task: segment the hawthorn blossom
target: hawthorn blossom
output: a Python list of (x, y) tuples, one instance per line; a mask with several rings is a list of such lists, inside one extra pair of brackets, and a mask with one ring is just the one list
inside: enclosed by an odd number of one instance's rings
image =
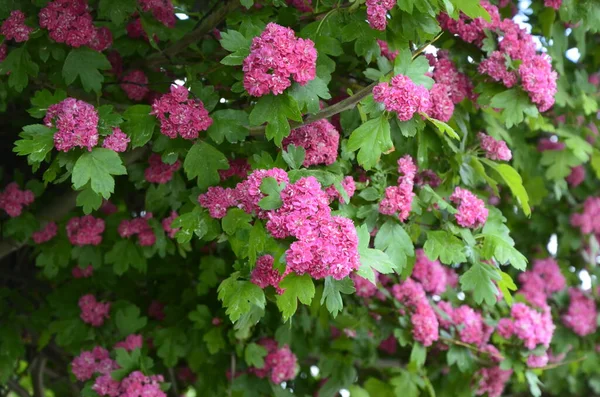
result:
[(156, 241), (156, 236), (152, 227), (147, 220), (152, 218), (152, 213), (147, 212), (144, 216), (135, 218), (131, 220), (122, 220), (118, 228), (119, 235), (124, 238), (128, 238), (137, 234), (139, 246), (152, 246)]
[(573, 227), (579, 227), (581, 234), (600, 234), (600, 197), (589, 196), (591, 197), (587, 197), (583, 205), (583, 213), (576, 213), (571, 215), (570, 222)]
[(175, 27), (176, 21), (175, 10), (171, 0), (138, 0), (141, 8), (144, 12), (151, 12), (155, 18), (165, 26), (171, 28)]
[(500, 397), (503, 393), (506, 385), (510, 379), (513, 372), (512, 370), (502, 370), (499, 365), (495, 367), (485, 367), (478, 370), (476, 375), (479, 379), (479, 381), (476, 392), (477, 395), (483, 395), (487, 393), (487, 397)]
[[(348, 198), (352, 198), (356, 190), (355, 182), (352, 176), (345, 176), (341, 183), (342, 187), (348, 196)], [(348, 204), (334, 185), (330, 185), (324, 190), (329, 198), (330, 203), (337, 199), (343, 204)]]
[(454, 192), (450, 197), (450, 199), (453, 203), (458, 204), (458, 212), (455, 216), (458, 224), (465, 227), (474, 229), (484, 225), (487, 219), (488, 211), (485, 207), (485, 203), (468, 190), (456, 187)]
[(291, 131), (289, 136), (284, 139), (282, 145), (287, 150), (288, 146), (292, 144), (298, 147), (303, 147), (306, 153), (303, 165), (305, 167), (321, 164), (330, 165), (336, 161), (337, 157), (339, 142), (339, 132), (326, 118), (298, 128)]
[(579, 165), (572, 168), (571, 169), (571, 173), (566, 177), (566, 181), (568, 182), (570, 186), (575, 187), (579, 186), (585, 180), (586, 174), (585, 169), (583, 165)]
[(3, 192), (0, 193), (0, 209), (4, 210), (8, 215), (8, 216), (12, 218), (20, 216), (24, 207), (31, 205), (35, 199), (33, 192), (29, 190), (21, 190), (16, 182), (11, 182), (6, 187)]
[(83, 268), (78, 265), (72, 269), (72, 275), (75, 279), (88, 278), (92, 276), (94, 271), (93, 265), (89, 265)]
[(376, 102), (383, 103), (387, 111), (395, 112), (400, 121), (407, 121), (411, 119), (416, 112), (426, 112), (431, 107), (429, 91), (424, 87), (416, 84), (408, 77), (400, 74), (393, 77), (390, 83), (383, 82), (376, 85), (373, 90), (373, 97)]
[(49, 127), (55, 127), (57, 131), (54, 135), (54, 140), (55, 148), (60, 151), (66, 152), (76, 147), (85, 148), (89, 151), (98, 144), (98, 123), (99, 119), (98, 114), (92, 105), (80, 100), (73, 98), (67, 98), (57, 104), (49, 106), (44, 121), (45, 125)]
[(48, 3), (39, 13), (39, 21), (40, 27), (48, 30), (50, 38), (59, 43), (64, 43), (72, 47), (78, 47), (89, 44), (96, 36), (96, 30), (93, 24), (93, 19), (89, 11), (87, 0), (55, 0)]
[(212, 187), (209, 187), (206, 193), (199, 195), (198, 201), (201, 206), (209, 210), (209, 214), (212, 218), (219, 219), (223, 218), (227, 213), (228, 208), (236, 206), (238, 202), (237, 197), (237, 190), (229, 188), (223, 188), (219, 186)]
[(126, 94), (128, 98), (135, 101), (139, 101), (143, 100), (145, 96), (149, 93), (148, 82), (148, 78), (142, 70), (137, 69), (130, 72), (121, 78), (121, 82), (120, 86)]
[(94, 327), (99, 327), (103, 325), (104, 321), (110, 317), (110, 308), (111, 304), (109, 303), (98, 302), (95, 297), (95, 296), (91, 294), (87, 294), (80, 298), (78, 304), (81, 310), (80, 317), (84, 322), (93, 326)]
[(37, 244), (41, 244), (49, 241), (57, 235), (58, 229), (56, 222), (48, 222), (43, 228), (33, 233), (32, 236), (33, 241)]
[(75, 217), (70, 219), (66, 225), (67, 235), (71, 243), (76, 246), (92, 245), (96, 246), (100, 244), (102, 240), (102, 234), (105, 229), (105, 224), (103, 219), (96, 218), (91, 215), (87, 215), (82, 217)]
[(24, 42), (28, 40), (30, 35), (34, 28), (30, 27), (25, 24), (25, 20), (26, 16), (22, 11), (18, 10), (12, 10), (10, 15), (2, 24), (0, 28), (0, 34), (4, 35), (6, 40), (14, 40), (17, 42)]
[(276, 341), (268, 338), (264, 338), (258, 343), (267, 349), (267, 354), (264, 359), (264, 366), (261, 368), (250, 367), (250, 372), (260, 378), (264, 378), (268, 376), (273, 383), (277, 384), (294, 379), (298, 370), (296, 357), (290, 349), (288, 345), (279, 348)]
[(492, 160), (497, 160), (508, 161), (512, 158), (512, 154), (510, 150), (507, 146), (505, 142), (501, 140), (497, 140), (490, 136), (482, 132), (477, 134), (481, 144), (481, 147), (485, 152), (486, 157)]
[(179, 217), (178, 213), (175, 211), (171, 211), (171, 214), (167, 217), (162, 220), (161, 224), (163, 228), (163, 229), (169, 238), (175, 238), (175, 237), (177, 233), (181, 228), (173, 228), (172, 225), (174, 220)]
[(112, 34), (109, 28), (105, 27), (95, 28), (95, 32), (94, 36), (88, 44), (89, 47), (99, 52), (101, 52), (107, 49), (112, 45), (113, 39)]
[(113, 150), (116, 152), (125, 152), (130, 141), (129, 136), (124, 133), (119, 127), (113, 127), (113, 133), (105, 138), (102, 145), (105, 148)]
[(366, 0), (367, 14), (367, 18), (370, 26), (374, 29), (382, 31), (386, 30), (387, 22), (387, 14), (396, 4), (396, 0)]
[(174, 173), (179, 170), (181, 166), (181, 162), (177, 160), (172, 164), (168, 164), (163, 162), (159, 154), (153, 153), (149, 158), (148, 162), (149, 166), (145, 171), (144, 175), (146, 180), (151, 183), (163, 184), (169, 182), (172, 178)]
[(273, 267), (274, 259), (271, 255), (263, 255), (257, 259), (255, 268), (252, 271), (250, 281), (261, 288), (265, 288), (271, 286), (275, 288), (278, 294), (281, 294), (285, 291), (278, 286), (288, 272), (281, 274), (278, 269)]
[(569, 291), (570, 303), (567, 311), (562, 317), (563, 323), (575, 333), (580, 336), (585, 336), (595, 333), (597, 326), (597, 320), (598, 313), (596, 308), (596, 304), (593, 298), (589, 297), (580, 290), (576, 288), (570, 288)]

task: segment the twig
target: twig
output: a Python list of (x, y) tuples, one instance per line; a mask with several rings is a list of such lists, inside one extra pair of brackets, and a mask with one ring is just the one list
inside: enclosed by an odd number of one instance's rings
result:
[(488, 356), (494, 356), (502, 360), (505, 358), (502, 355), (498, 354), (493, 354), (490, 352), (483, 350), (482, 350), (475, 346), (461, 341), (449, 338), (440, 338), (440, 341), (452, 344), (459, 346), (461, 346), (481, 354)]
[[(233, 386), (233, 382), (235, 378), (236, 366), (236, 358), (235, 353), (232, 353), (231, 356), (231, 362), (230, 366), (231, 374), (230, 380), (231, 378), (231, 383)], [(230, 387), (229, 390), (229, 396), (231, 396), (232, 391), (232, 387)]]
[(32, 366), (31, 371), (32, 384), (33, 388), (34, 397), (45, 397), (44, 386), (44, 371), (46, 364), (47, 360), (45, 356), (40, 356), (38, 361)]
[[(363, 88), (353, 95), (335, 104), (325, 108), (313, 115), (308, 116), (302, 123), (295, 122), (291, 122), (289, 126), (293, 129), (307, 125), (319, 120), (331, 117), (342, 112), (353, 108), (363, 99), (372, 93), (373, 88), (380, 82), (376, 81), (371, 84)], [(441, 33), (436, 36), (436, 37), (426, 44), (416, 50), (412, 55), (412, 59), (414, 59), (418, 56), (430, 45), (437, 41), (441, 37)], [(254, 136), (262, 135), (266, 129), (266, 125), (262, 125), (255, 127), (249, 128), (250, 134)]]
[(20, 397), (31, 397), (29, 394), (17, 381), (13, 380), (9, 380), (7, 384), (9, 388), (10, 389), (14, 392)]
[(564, 361), (562, 362), (550, 364), (542, 367), (537, 368), (537, 369), (544, 370), (552, 369), (566, 365), (583, 361), (587, 358), (587, 356), (583, 356), (576, 359)]
[(169, 391), (169, 394), (173, 395), (174, 397), (178, 397), (180, 396), (177, 383), (177, 379), (176, 379), (174, 371), (172, 367), (170, 367), (167, 369), (170, 382), (172, 387)]

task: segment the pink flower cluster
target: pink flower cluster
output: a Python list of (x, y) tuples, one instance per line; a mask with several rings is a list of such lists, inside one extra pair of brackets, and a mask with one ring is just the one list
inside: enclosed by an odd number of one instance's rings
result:
[(143, 100), (145, 96), (149, 93), (148, 82), (148, 78), (142, 70), (137, 69), (130, 72), (122, 77), (120, 86), (126, 94), (128, 98), (135, 101), (139, 101)]
[(283, 147), (287, 149), (288, 145), (292, 144), (298, 147), (304, 147), (306, 154), (303, 164), (306, 168), (312, 165), (322, 164), (329, 165), (336, 162), (339, 143), (339, 133), (335, 127), (326, 119), (322, 119), (302, 127), (292, 130), (289, 136), (283, 140)]
[[(486, 37), (486, 30), (496, 33), (498, 37), (498, 49), (480, 63), (479, 68), (480, 73), (486, 74), (496, 81), (501, 82), (507, 87), (513, 87), (520, 78), (523, 89), (528, 93), (532, 102), (536, 104), (541, 112), (546, 111), (552, 107), (557, 89), (556, 83), (557, 73), (552, 70), (550, 58), (544, 54), (540, 55), (536, 54), (536, 47), (532, 35), (522, 28), (514, 20), (507, 18), (502, 20), (496, 7), (486, 1), (482, 1), (482, 6), (491, 14), (491, 21), (487, 22), (482, 18), (471, 19), (461, 12), (459, 20), (455, 20), (444, 14), (439, 17), (439, 21), (442, 28), (458, 36), (465, 41), (476, 45), (481, 48)], [(509, 61), (522, 61), (518, 69), (508, 70), (507, 65), (507, 57)]]
[(434, 69), (431, 75), (435, 82), (429, 93), (430, 97), (430, 105), (426, 113), (431, 117), (445, 122), (449, 121), (453, 114), (456, 105), (466, 98), (474, 99), (472, 83), (466, 75), (458, 71), (455, 65), (449, 58), (447, 51), (439, 50), (436, 58), (432, 55), (427, 56), (430, 64)]
[(493, 328), (486, 325), (480, 313), (468, 306), (464, 305), (454, 308), (448, 302), (440, 301), (438, 306), (450, 319), (449, 321), (438, 314), (438, 319), (440, 324), (443, 328), (448, 329), (453, 325), (456, 329), (459, 340), (465, 343), (481, 347), (485, 346), (493, 332)]
[(109, 303), (98, 302), (93, 294), (88, 294), (80, 297), (78, 304), (81, 310), (80, 317), (84, 322), (93, 326), (94, 327), (99, 327), (103, 325), (104, 321), (110, 317), (110, 308), (111, 304)]
[(249, 55), (243, 62), (244, 80), (244, 87), (251, 96), (260, 97), (270, 92), (276, 95), (283, 93), (291, 84), (290, 77), (303, 86), (316, 77), (316, 66), (317, 52), (312, 41), (308, 39), (296, 38), (293, 30), (270, 22), (261, 35), (253, 39)]
[(521, 273), (518, 277), (521, 284), (520, 293), (526, 298), (528, 302), (540, 308), (547, 308), (547, 299), (554, 293), (563, 290), (566, 285), (566, 281), (560, 270), (557, 262), (552, 258), (536, 259), (531, 270)]
[(168, 397), (161, 389), (161, 385), (164, 381), (163, 375), (155, 375), (147, 376), (139, 371), (134, 371), (120, 382), (113, 379), (110, 374), (105, 374), (97, 378), (92, 388), (97, 393), (101, 396), (118, 397)]
[(37, 244), (41, 244), (49, 241), (56, 236), (58, 229), (56, 222), (48, 222), (43, 228), (33, 233), (32, 236), (33, 241)]
[(96, 373), (103, 374), (110, 374), (111, 371), (118, 368), (116, 362), (111, 359), (107, 350), (99, 346), (95, 346), (92, 351), (82, 351), (79, 356), (75, 357), (71, 363), (71, 370), (72, 372), (78, 380), (84, 382), (92, 378)]
[(562, 320), (565, 325), (578, 335), (583, 337), (595, 333), (597, 326), (597, 319), (598, 313), (596, 308), (596, 304), (593, 298), (589, 297), (580, 290), (576, 288), (570, 288), (569, 291), (570, 302), (567, 312), (562, 316)]
[(248, 213), (256, 213), (259, 218), (265, 219), (267, 216), (265, 211), (258, 206), (259, 201), (264, 198), (264, 194), (260, 191), (260, 186), (264, 178), (270, 177), (275, 179), (279, 183), (283, 182), (288, 183), (289, 179), (287, 174), (283, 169), (277, 168), (273, 168), (268, 170), (262, 169), (254, 170), (245, 180), (237, 184), (235, 189), (233, 191), (233, 196), (237, 206)]
[(566, 148), (566, 144), (557, 140), (555, 142), (553, 139), (549, 138), (541, 138), (538, 142), (537, 149), (539, 152), (550, 151), (561, 151), (565, 149)]
[(200, 131), (205, 131), (212, 125), (213, 121), (210, 117), (201, 100), (195, 99), (188, 99), (189, 93), (188, 89), (184, 86), (172, 85), (169, 93), (163, 95), (152, 104), (152, 109), (151, 114), (156, 116), (160, 121), (162, 134), (172, 139), (178, 136), (189, 140), (197, 138)]
[(503, 140), (497, 140), (490, 136), (482, 132), (478, 133), (478, 137), (480, 141), (481, 147), (485, 152), (486, 157), (493, 160), (509, 161), (512, 157), (512, 153)]
[(146, 12), (152, 12), (153, 16), (164, 25), (170, 28), (175, 27), (176, 19), (174, 7), (170, 0), (138, 0), (142, 10)]
[(498, 397), (502, 396), (505, 387), (513, 372), (512, 370), (504, 370), (498, 366), (493, 367), (485, 367), (476, 372), (479, 379), (478, 388), (477, 386), (476, 395), (483, 395), (487, 393), (487, 397)]
[(229, 168), (225, 170), (219, 170), (219, 174), (222, 182), (223, 181), (235, 176), (241, 179), (245, 179), (248, 175), (248, 172), (252, 169), (246, 158), (238, 158), (236, 159), (228, 159)]
[(163, 229), (169, 238), (175, 238), (175, 236), (180, 229), (181, 228), (174, 228), (171, 226), (174, 220), (179, 217), (178, 213), (176, 211), (172, 211), (170, 215), (162, 220), (161, 224), (162, 224)]
[(527, 361), (527, 366), (531, 368), (538, 368), (543, 367), (548, 364), (549, 358), (548, 354), (549, 353), (545, 352), (543, 354), (539, 355), (532, 354), (528, 356)]
[[(377, 294), (378, 290), (377, 285), (353, 272), (350, 276), (353, 282), (356, 291), (355, 294), (360, 297), (369, 298)], [(376, 284), (379, 277), (379, 273), (375, 272), (375, 276)]]
[(433, 171), (429, 169), (421, 171), (416, 175), (415, 180), (415, 184), (419, 187), (423, 186), (428, 185), (433, 188), (437, 187), (441, 184), (441, 180), (439, 176)]
[(94, 271), (94, 269), (92, 265), (88, 265), (87, 267), (83, 268), (79, 266), (75, 266), (72, 270), (72, 275), (75, 279), (88, 278), (92, 276)]
[(130, 139), (119, 127), (113, 128), (113, 133), (105, 138), (102, 147), (113, 150), (116, 152), (124, 152), (127, 150), (127, 146), (130, 141)]
[(2, 43), (1, 45), (0, 43), (0, 62), (4, 61), (6, 59), (8, 50), (6, 43)]
[(0, 209), (3, 209), (11, 218), (14, 217), (20, 216), (24, 207), (28, 206), (34, 202), (35, 197), (32, 191), (28, 190), (21, 190), (16, 182), (11, 182), (6, 187), (4, 191), (0, 194)]
[(311, 12), (313, 11), (312, 6), (312, 0), (286, 0), (287, 4), (296, 8), (301, 12), (308, 13), (306, 12)]
[(209, 187), (206, 193), (199, 195), (198, 201), (201, 206), (208, 209), (211, 217), (217, 219), (223, 218), (227, 213), (228, 208), (236, 206), (238, 202), (237, 197), (237, 190), (230, 188), (223, 188), (218, 186), (216, 187)]
[(4, 35), (6, 40), (14, 40), (17, 42), (24, 42), (28, 40), (30, 35), (34, 28), (30, 27), (25, 24), (25, 20), (26, 16), (22, 11), (18, 10), (13, 10), (10, 15), (2, 24), (0, 28), (0, 34)]
[(118, 228), (118, 232), (121, 237), (128, 238), (134, 235), (138, 235), (138, 242), (140, 246), (152, 246), (156, 241), (156, 237), (152, 228), (147, 220), (152, 218), (152, 213), (148, 212), (143, 216), (130, 220), (122, 220)]
[(295, 378), (297, 371), (297, 359), (287, 344), (280, 348), (279, 348), (276, 341), (268, 338), (264, 338), (258, 343), (267, 349), (267, 354), (264, 360), (264, 366), (261, 368), (251, 368), (250, 371), (260, 378), (264, 378), (268, 376), (274, 384), (279, 384), (285, 381), (291, 380)]
[(575, 187), (579, 186), (580, 184), (584, 182), (586, 176), (586, 172), (584, 166), (581, 165), (574, 167), (571, 169), (571, 173), (565, 178), (567, 182), (568, 182), (570, 186)]
[(87, 0), (54, 0), (41, 10), (39, 14), (39, 19), (40, 27), (48, 29), (50, 38), (59, 43), (65, 43), (70, 46), (74, 47), (78, 47), (89, 44), (95, 38), (96, 32), (93, 24), (93, 20), (88, 8)]
[(367, 18), (370, 26), (374, 29), (382, 31), (386, 30), (387, 22), (387, 14), (396, 4), (396, 0), (366, 0), (367, 14)]
[(542, 345), (548, 348), (555, 329), (549, 307), (544, 308), (542, 313), (522, 303), (514, 303), (511, 309), (511, 318), (503, 318), (499, 320), (496, 331), (504, 338), (508, 339), (514, 336), (519, 340), (523, 342), (523, 344), (527, 349), (531, 350), (535, 349), (538, 345)]
[(164, 308), (165, 306), (160, 301), (154, 300), (153, 300), (149, 306), (148, 309), (148, 313), (149, 317), (153, 318), (159, 321), (163, 321), (166, 316), (164, 312)]
[(571, 215), (570, 222), (573, 227), (579, 227), (581, 234), (600, 234), (600, 197), (588, 197), (583, 204), (583, 212)]
[(105, 229), (105, 223), (103, 219), (96, 218), (91, 215), (87, 215), (82, 217), (74, 217), (69, 220), (66, 226), (67, 234), (70, 241), (74, 246), (94, 245), (96, 246), (100, 244), (102, 240), (102, 234)]
[[(341, 183), (342, 187), (348, 196), (348, 198), (352, 198), (356, 190), (356, 185), (354, 180), (352, 176), (345, 176)], [(330, 186), (326, 188), (325, 192), (329, 198), (330, 203), (337, 199), (343, 204), (347, 204), (343, 198), (340, 193), (334, 185), (330, 185)]]
[(395, 298), (411, 311), (411, 321), (413, 328), (412, 332), (415, 340), (422, 343), (425, 346), (431, 346), (439, 337), (439, 323), (435, 312), (431, 306), (427, 298), (424, 290), (420, 283), (408, 278), (403, 283), (392, 286), (392, 293)]
[(405, 221), (409, 216), (414, 196), (413, 190), (417, 169), (413, 159), (410, 155), (406, 155), (398, 160), (398, 171), (400, 175), (397, 181), (398, 186), (390, 186), (386, 188), (385, 196), (381, 201), (379, 205), (379, 212), (386, 215), (392, 215), (398, 213), (399, 220)]
[(387, 42), (378, 39), (377, 42), (380, 49), (381, 55), (385, 57), (390, 61), (394, 61), (397, 56), (400, 52), (398, 50), (394, 51), (393, 52), (389, 50), (389, 46)]
[(562, 4), (562, 0), (544, 0), (544, 3), (545, 7), (550, 7), (556, 9), (554, 10), (559, 10)]
[(437, 260), (433, 261), (429, 260), (422, 249), (416, 249), (416, 260), (411, 277), (418, 281), (426, 292), (430, 294), (435, 294), (439, 295), (445, 292), (447, 285), (447, 274), (444, 266)]
[(99, 52), (101, 52), (107, 49), (112, 45), (113, 39), (112, 34), (109, 28), (105, 27), (101, 27), (96, 29), (95, 34), (91, 41), (87, 45), (91, 48)]
[(80, 100), (73, 98), (67, 98), (57, 104), (49, 106), (44, 121), (45, 125), (49, 127), (53, 127), (58, 130), (54, 136), (54, 143), (57, 150), (66, 152), (75, 147), (86, 148), (90, 151), (98, 142), (98, 124), (99, 118), (95, 109), (92, 105)]
[(118, 348), (122, 348), (130, 352), (136, 349), (141, 348), (142, 348), (143, 342), (143, 338), (141, 335), (131, 334), (132, 335), (128, 335), (124, 341), (121, 341), (115, 344), (114, 349)]
[(454, 193), (450, 197), (450, 199), (453, 203), (458, 204), (458, 212), (455, 216), (458, 224), (465, 227), (474, 229), (484, 225), (487, 219), (488, 211), (483, 200), (479, 199), (471, 192), (456, 186)]
[(149, 167), (145, 171), (145, 179), (150, 183), (154, 183), (163, 184), (168, 182), (172, 179), (174, 172), (179, 170), (181, 166), (181, 162), (178, 160), (172, 164), (167, 164), (163, 162), (159, 154), (153, 153), (149, 158)]
[(278, 286), (288, 272), (281, 274), (277, 269), (273, 267), (274, 259), (271, 255), (265, 255), (258, 258), (256, 262), (256, 265), (251, 274), (251, 282), (264, 289), (269, 286), (271, 286), (275, 288), (278, 294), (281, 294), (285, 291)]
[(423, 86), (415, 84), (409, 77), (402, 75), (397, 75), (392, 78), (390, 83), (385, 82), (377, 84), (373, 90), (373, 97), (376, 102), (383, 103), (387, 111), (396, 112), (399, 120), (404, 121), (410, 120), (416, 112), (427, 112), (431, 106), (429, 91)]

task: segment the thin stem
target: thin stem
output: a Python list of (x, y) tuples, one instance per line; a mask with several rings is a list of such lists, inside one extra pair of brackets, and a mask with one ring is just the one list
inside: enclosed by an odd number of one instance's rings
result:
[(538, 369), (545, 370), (552, 369), (566, 365), (583, 361), (587, 358), (587, 356), (583, 356), (576, 359), (564, 361), (562, 362), (550, 364), (542, 367), (536, 368)]
[(19, 397), (31, 397), (29, 394), (17, 381), (13, 380), (9, 380), (7, 384), (10, 390), (11, 390), (16, 393)]

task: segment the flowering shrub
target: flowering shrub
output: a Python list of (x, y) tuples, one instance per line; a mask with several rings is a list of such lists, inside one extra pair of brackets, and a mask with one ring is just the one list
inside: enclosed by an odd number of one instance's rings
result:
[(0, 187), (0, 394), (9, 396), (154, 397), (232, 396), (239, 397), (286, 396), (588, 396), (600, 394), (598, 315), (600, 236), (599, 58), (597, 49), (600, 3), (590, 0), (512, 2), (504, 0), (96, 0), (0, 1), (0, 121), (5, 139)]

